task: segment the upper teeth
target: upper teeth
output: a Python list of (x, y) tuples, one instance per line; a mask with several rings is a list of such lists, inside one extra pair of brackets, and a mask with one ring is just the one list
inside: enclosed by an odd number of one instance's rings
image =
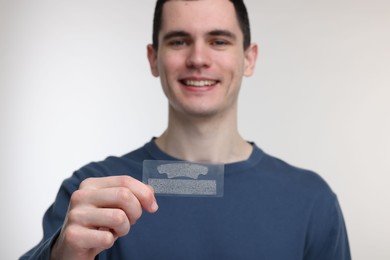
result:
[(192, 80), (186, 80), (185, 83), (186, 85), (193, 86), (200, 86), (198, 87), (205, 86), (210, 86), (216, 84), (216, 81), (212, 80), (198, 80), (200, 81)]

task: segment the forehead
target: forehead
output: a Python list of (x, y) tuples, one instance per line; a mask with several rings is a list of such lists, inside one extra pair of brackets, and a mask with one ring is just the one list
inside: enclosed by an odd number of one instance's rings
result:
[(229, 0), (170, 0), (165, 3), (163, 7), (161, 31), (179, 30), (192, 31), (200, 31), (221, 29), (240, 32), (240, 29), (234, 6)]

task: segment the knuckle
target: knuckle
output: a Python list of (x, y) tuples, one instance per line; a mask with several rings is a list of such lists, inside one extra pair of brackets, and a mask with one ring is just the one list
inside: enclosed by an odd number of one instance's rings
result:
[[(125, 218), (129, 220), (131, 224), (135, 224), (136, 220), (140, 218), (142, 214), (142, 210), (141, 205), (138, 199), (137, 198), (129, 189), (125, 188), (119, 188), (118, 187), (116, 196), (121, 209), (123, 209), (122, 213), (123, 213)], [(119, 219), (116, 221), (120, 221), (119, 216), (115, 216)], [(127, 216), (125, 212), (127, 212)]]
[(80, 204), (84, 199), (87, 194), (87, 191), (83, 190), (77, 190), (71, 195), (70, 202), (73, 206), (74, 205)]
[(132, 177), (124, 175), (119, 176), (115, 177), (117, 178), (117, 183), (118, 181), (119, 186), (124, 187), (131, 187), (133, 184), (134, 179)]
[(128, 233), (130, 229), (130, 221), (124, 211), (120, 210), (117, 210), (113, 212), (111, 217), (112, 223), (111, 227), (115, 230), (116, 235), (121, 236), (122, 236)]
[(133, 196), (129, 189), (123, 187), (119, 187), (118, 189), (117, 187), (116, 198), (117, 196), (117, 201), (122, 204), (128, 204), (132, 197)]
[(106, 232), (102, 232), (102, 233), (99, 237), (99, 244), (100, 244), (102, 248), (107, 248), (105, 249), (112, 247), (115, 241), (115, 237), (114, 236), (111, 232), (107, 231)]
[(69, 223), (74, 223), (78, 222), (79, 218), (79, 214), (77, 210), (74, 209), (68, 212), (68, 214), (67, 219)]
[(91, 178), (88, 178), (82, 181), (79, 186), (79, 189), (83, 189), (87, 187), (91, 186), (91, 185), (95, 178), (89, 177)]
[(78, 228), (72, 225), (69, 225), (64, 231), (63, 237), (65, 242), (71, 245), (72, 245), (76, 242), (74, 241), (79, 241), (80, 237), (79, 238), (80, 234)]
[(120, 226), (124, 224), (129, 221), (128, 220), (126, 214), (121, 210), (113, 210), (111, 216), (111, 221), (114, 226)]
[(72, 224), (80, 225), (81, 226), (86, 226), (85, 219), (85, 213), (82, 209), (76, 208), (74, 208), (70, 210), (69, 211), (67, 214), (67, 223)]

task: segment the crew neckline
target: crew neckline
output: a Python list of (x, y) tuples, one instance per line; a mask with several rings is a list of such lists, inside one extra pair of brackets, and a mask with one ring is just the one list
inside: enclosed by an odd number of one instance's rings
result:
[[(225, 173), (233, 173), (238, 171), (242, 171), (253, 167), (261, 161), (265, 154), (254, 142), (247, 142), (252, 145), (253, 149), (248, 159), (241, 161), (230, 163), (225, 164)], [(145, 148), (152, 158), (156, 160), (162, 160), (183, 161), (166, 153), (159, 148), (155, 142), (156, 137), (153, 137), (149, 142), (145, 144)]]

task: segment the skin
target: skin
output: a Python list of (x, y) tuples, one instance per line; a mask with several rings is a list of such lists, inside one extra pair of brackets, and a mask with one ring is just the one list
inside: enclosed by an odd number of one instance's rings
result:
[[(250, 155), (252, 148), (239, 134), (237, 128), (237, 102), (242, 76), (252, 76), (257, 56), (257, 47), (254, 43), (245, 50), (243, 48), (243, 35), (238, 23), (233, 4), (225, 0), (216, 0), (210, 1), (202, 0), (200, 1), (170, 1), (165, 4), (163, 12), (164, 16), (162, 27), (159, 34), (159, 48), (157, 53), (150, 44), (147, 49), (152, 74), (160, 79), (165, 94), (169, 101), (169, 115), (168, 128), (156, 141), (157, 145), (166, 152), (178, 158), (192, 161), (214, 163), (225, 163), (245, 160)], [(185, 80), (194, 81), (207, 80), (214, 83), (210, 86), (198, 88), (186, 86)]]
[(132, 225), (142, 216), (142, 208), (151, 213), (157, 211), (158, 207), (154, 195), (153, 189), (135, 179), (128, 176), (114, 176), (116, 177), (90, 178), (82, 182), (78, 190), (72, 194), (67, 214), (60, 234), (52, 250), (51, 259), (92, 259), (102, 251), (111, 247), (118, 238), (125, 235), (129, 232)]
[[(161, 79), (161, 84), (169, 102), (169, 117), (167, 130), (155, 142), (162, 150), (171, 155), (184, 160), (215, 163), (228, 163), (247, 159), (253, 149), (239, 134), (237, 128), (237, 103), (242, 77), (252, 75), (257, 57), (257, 47), (254, 43), (244, 51), (243, 46), (243, 35), (239, 27), (233, 5), (228, 0), (201, 0), (197, 1), (169, 1), (164, 5), (162, 26), (159, 36), (159, 48), (156, 52), (150, 44), (146, 47), (152, 75)], [(116, 177), (90, 178), (82, 182), (78, 190), (72, 194), (67, 214), (60, 235), (53, 247), (51, 259), (92, 259), (102, 251), (111, 247), (119, 237), (126, 235), (141, 216), (143, 209), (153, 214), (158, 208), (152, 188), (128, 176), (114, 176)], [(192, 82), (202, 83), (207, 82), (207, 86), (187, 86)]]

